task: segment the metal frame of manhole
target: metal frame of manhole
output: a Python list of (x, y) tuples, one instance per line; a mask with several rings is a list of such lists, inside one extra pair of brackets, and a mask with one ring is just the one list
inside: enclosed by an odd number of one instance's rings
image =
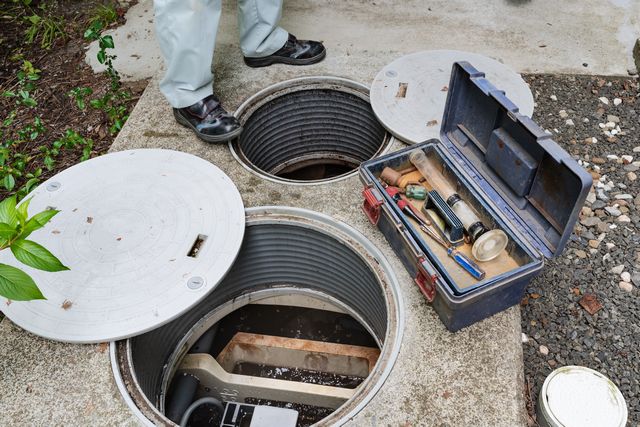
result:
[[(189, 348), (211, 326), (224, 316), (250, 303), (280, 295), (300, 294), (326, 302), (350, 314), (368, 330), (380, 345), (380, 355), (374, 368), (351, 399), (319, 423), (319, 425), (341, 425), (347, 422), (366, 406), (380, 389), (390, 373), (399, 354), (404, 328), (404, 305), (398, 281), (390, 264), (378, 249), (365, 237), (353, 228), (326, 215), (304, 209), (274, 206), (247, 209), (247, 227), (282, 225), (298, 227), (329, 237), (352, 253), (356, 259), (360, 259), (371, 273), (382, 294), (387, 315), (382, 340), (374, 331), (376, 325), (370, 325), (355, 309), (337, 298), (319, 290), (288, 286), (255, 289), (251, 288), (223, 303), (213, 307), (196, 307), (198, 318), (180, 338), (170, 344), (173, 349), (164, 369), (161, 387), (162, 393), (166, 393), (172, 373)], [(132, 343), (131, 340), (112, 342), (110, 350), (112, 368), (118, 388), (131, 409), (145, 425), (158, 425), (175, 426), (162, 413), (162, 398), (158, 408), (148, 399), (142, 389), (133, 367)], [(369, 285), (362, 285), (362, 290), (369, 289)], [(236, 261), (241, 262), (242, 252)], [(166, 325), (170, 332), (171, 325)]]
[[(318, 89), (333, 90), (350, 94), (358, 97), (370, 104), (369, 87), (361, 83), (341, 77), (325, 76), (307, 76), (279, 82), (264, 89), (253, 95), (239, 106), (234, 114), (243, 125), (249, 117), (262, 106), (273, 100), (292, 93), (308, 90)], [(256, 166), (245, 156), (237, 145), (238, 139), (229, 142), (229, 147), (233, 156), (245, 169), (261, 178), (275, 183), (304, 186), (326, 184), (341, 181), (357, 174), (357, 168), (335, 177), (308, 181), (287, 179), (276, 176), (262, 170)], [(370, 158), (375, 158), (387, 152), (396, 138), (386, 131), (379, 148)], [(376, 117), (372, 114), (372, 118), (377, 121)]]

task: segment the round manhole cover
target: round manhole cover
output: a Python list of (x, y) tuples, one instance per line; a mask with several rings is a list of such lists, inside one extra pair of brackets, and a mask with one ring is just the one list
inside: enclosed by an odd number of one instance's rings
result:
[(432, 50), (407, 55), (397, 59), (382, 69), (373, 81), (370, 91), (371, 105), (376, 116), (389, 132), (404, 142), (413, 144), (423, 142), (433, 138), (438, 138), (445, 105), (450, 77), (453, 63), (459, 61), (467, 61), (477, 69), (485, 73), (488, 80), (499, 89), (505, 91), (507, 97), (519, 107), (522, 114), (532, 116), (534, 103), (532, 94), (527, 84), (520, 75), (502, 63), (482, 55), (467, 52), (451, 50)]
[(19, 265), (8, 250), (0, 252), (0, 262), (22, 267), (35, 281), (47, 300), (24, 302), (2, 301), (3, 312), (14, 322), (28, 331), (50, 339), (72, 342), (101, 342), (129, 337), (155, 328), (179, 316), (204, 298), (226, 274), (237, 256), (244, 234), (244, 209), (240, 195), (229, 177), (209, 162), (188, 154), (166, 150), (133, 150), (110, 154), (84, 162), (62, 172), (41, 185), (31, 194), (30, 215), (52, 207), (60, 211), (46, 227), (33, 233), (30, 238), (46, 247), (68, 267), (69, 271), (50, 273)]

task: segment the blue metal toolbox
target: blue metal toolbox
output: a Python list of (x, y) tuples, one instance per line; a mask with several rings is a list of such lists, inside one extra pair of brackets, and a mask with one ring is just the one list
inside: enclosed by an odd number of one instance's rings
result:
[[(363, 210), (373, 224), (377, 225), (449, 330), (457, 331), (520, 302), (527, 285), (542, 269), (545, 259), (561, 253), (569, 238), (592, 183), (591, 176), (543, 130), (528, 117), (520, 114), (517, 107), (468, 62), (457, 62), (453, 67), (439, 139), (432, 139), (363, 163), (360, 168), (364, 199)], [(431, 177), (412, 170), (410, 155), (419, 149), (437, 169), (437, 173), (474, 212), (488, 230), (502, 230), (507, 239), (506, 247), (492, 260), (480, 262), (472, 255), (469, 237), (458, 249), (485, 271), (484, 277), (478, 280), (470, 275), (430, 236), (422, 231), (416, 222), (401, 210), (398, 200), (380, 178), (386, 167), (399, 171), (409, 171), (406, 176), (419, 177), (427, 187), (436, 174)], [(421, 202), (402, 198), (419, 210)]]

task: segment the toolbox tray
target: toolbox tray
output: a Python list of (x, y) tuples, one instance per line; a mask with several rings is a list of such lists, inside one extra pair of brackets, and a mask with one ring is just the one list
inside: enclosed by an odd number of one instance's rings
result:
[[(591, 176), (583, 169), (538, 126), (529, 118), (518, 113), (517, 107), (467, 62), (454, 63), (439, 139), (433, 139), (363, 163), (358, 171), (365, 188), (363, 209), (372, 223), (379, 227), (427, 299), (431, 302), (448, 329), (454, 331), (519, 303), (527, 285), (542, 270), (544, 259), (561, 253), (572, 231), (592, 182)], [(468, 286), (460, 285), (422, 236), (385, 191), (378, 179), (385, 166), (400, 169), (410, 166), (409, 153), (418, 148), (436, 158), (447, 174), (454, 177), (459, 185), (458, 191), (488, 224), (490, 229), (501, 228), (509, 238), (508, 251), (518, 263), (518, 267)]]

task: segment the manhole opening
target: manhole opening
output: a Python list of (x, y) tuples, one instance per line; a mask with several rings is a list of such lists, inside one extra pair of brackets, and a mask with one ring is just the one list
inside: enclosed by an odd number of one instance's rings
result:
[(391, 270), (365, 239), (343, 228), (332, 228), (330, 219), (318, 215), (319, 222), (308, 218), (281, 217), (265, 211), (265, 215), (248, 216), (244, 242), (236, 261), (226, 277), (204, 301), (177, 319), (155, 330), (115, 344), (113, 356), (120, 388), (132, 408), (144, 421), (158, 425), (175, 425), (189, 406), (203, 398), (219, 400), (222, 404), (204, 403), (192, 412), (189, 425), (196, 426), (220, 416), (220, 411), (244, 413), (241, 404), (258, 405), (248, 412), (273, 411), (266, 415), (279, 417), (284, 427), (287, 414), (296, 413), (297, 425), (324, 424), (340, 424), (357, 413), (373, 396), (388, 374), (397, 356), (401, 332), (401, 311), (396, 281)]
[(253, 170), (274, 179), (292, 182), (310, 182), (336, 179), (353, 173), (361, 163), (380, 154), (388, 145), (390, 137), (376, 118), (370, 105), (367, 88), (356, 83), (332, 78), (316, 78), (316, 80), (302, 79), (278, 84), (277, 89), (262, 91), (240, 107), (238, 115), (244, 127), (243, 134), (231, 144), (236, 155), (243, 164)]

